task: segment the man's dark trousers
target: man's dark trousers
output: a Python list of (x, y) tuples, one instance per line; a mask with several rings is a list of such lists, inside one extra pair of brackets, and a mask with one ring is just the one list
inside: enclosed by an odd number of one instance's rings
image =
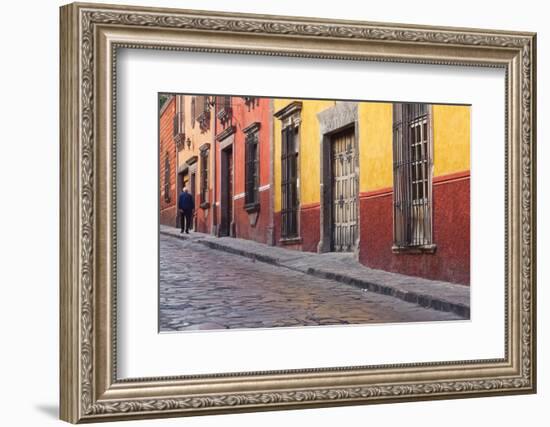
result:
[(181, 231), (184, 232), (188, 233), (190, 228), (192, 227), (193, 215), (193, 210), (187, 209), (182, 209), (184, 210), (180, 210), (180, 215)]

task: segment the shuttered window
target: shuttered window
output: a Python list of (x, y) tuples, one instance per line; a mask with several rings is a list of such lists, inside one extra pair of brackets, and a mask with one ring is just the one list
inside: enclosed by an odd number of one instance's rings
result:
[(298, 171), (298, 153), (296, 145), (296, 129), (291, 126), (283, 129), (282, 134), (281, 167), (282, 177), (282, 187), (281, 232), (283, 238), (290, 238), (297, 237), (298, 229), (298, 191), (297, 187), (298, 179), (297, 175)]
[(427, 247), (433, 245), (432, 226), (432, 181), (433, 159), (433, 145), (431, 137), (429, 106), (425, 104), (402, 103), (393, 105), (393, 153), (394, 193), (393, 203), (394, 221), (394, 248), (415, 248)]
[(246, 135), (245, 146), (245, 205), (255, 205), (259, 203), (259, 153), (258, 132), (251, 132)]

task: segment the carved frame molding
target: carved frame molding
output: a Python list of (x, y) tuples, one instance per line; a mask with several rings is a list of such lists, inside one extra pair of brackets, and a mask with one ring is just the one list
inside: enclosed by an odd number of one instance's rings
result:
[[(60, 346), (61, 418), (70, 422), (93, 421), (275, 409), (504, 394), (533, 393), (536, 388), (536, 260), (535, 105), (536, 35), (531, 33), (431, 27), (272, 16), (86, 4), (73, 4), (61, 7), (61, 37), (60, 126), (61, 148)], [(114, 179), (116, 175), (116, 53), (118, 48), (183, 50), (232, 54), (275, 55), (315, 58), (497, 67), (506, 69), (506, 252), (506, 320), (505, 359), (375, 366), (342, 367), (165, 378), (142, 378), (122, 381), (116, 378), (116, 187)], [(254, 48), (241, 48), (243, 39), (254, 43)], [(167, 37), (161, 44), (153, 35)]]

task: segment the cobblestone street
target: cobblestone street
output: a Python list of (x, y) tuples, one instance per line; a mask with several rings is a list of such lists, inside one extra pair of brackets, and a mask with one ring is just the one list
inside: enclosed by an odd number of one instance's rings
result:
[(245, 328), (374, 323), (455, 320), (463, 320), (457, 314), (429, 309), (392, 297), (372, 292), (335, 281), (312, 276), (287, 268), (262, 262), (211, 248), (192, 239), (184, 240), (160, 234), (160, 331), (171, 331), (209, 329)]

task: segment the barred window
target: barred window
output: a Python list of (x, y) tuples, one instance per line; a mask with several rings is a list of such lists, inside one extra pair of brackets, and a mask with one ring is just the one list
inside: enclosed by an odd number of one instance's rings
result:
[(433, 248), (432, 227), (432, 181), (433, 159), (433, 145), (430, 128), (429, 106), (425, 104), (402, 103), (393, 105), (393, 120), (394, 196), (393, 200), (394, 222), (394, 249), (405, 248), (425, 248), (429, 249)]
[(201, 150), (200, 157), (201, 161), (200, 168), (200, 175), (201, 173), (200, 182), (200, 200), (201, 204), (209, 202), (208, 185), (209, 177), (209, 149), (207, 148)]
[(282, 186), (281, 233), (283, 238), (290, 238), (297, 237), (298, 229), (298, 152), (296, 144), (296, 136), (297, 128), (290, 126), (283, 129), (282, 134), (281, 167), (282, 177)]
[(248, 206), (253, 206), (259, 204), (259, 148), (258, 133), (257, 130), (247, 133), (245, 141), (245, 204)]
[(165, 156), (164, 175), (164, 200), (167, 204), (171, 201), (170, 192), (170, 166), (169, 155), (167, 151)]

